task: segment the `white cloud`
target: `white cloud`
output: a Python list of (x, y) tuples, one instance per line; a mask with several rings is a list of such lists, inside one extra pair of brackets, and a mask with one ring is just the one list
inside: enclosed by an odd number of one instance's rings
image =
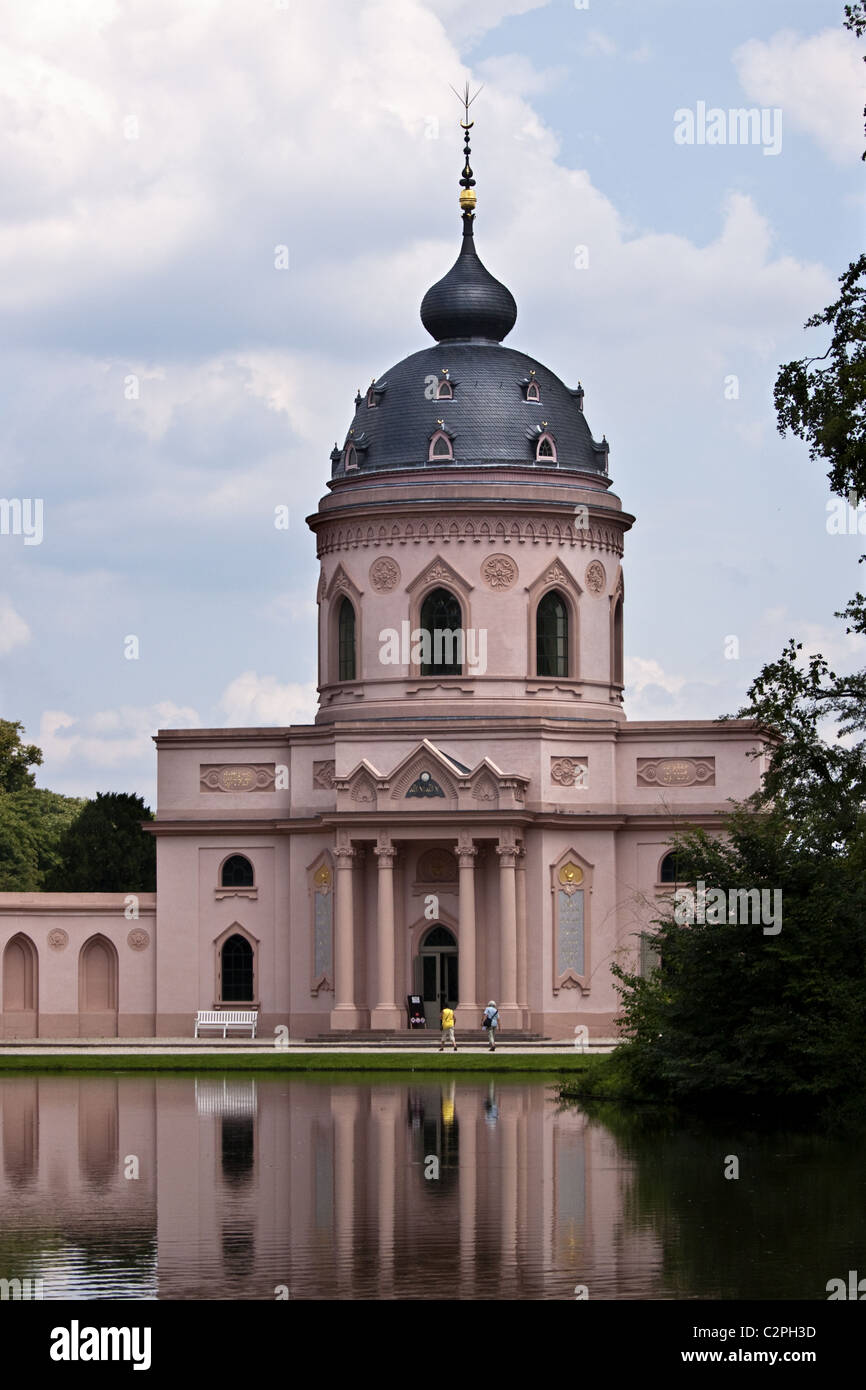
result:
[(247, 671), (233, 680), (223, 693), (219, 702), (227, 727), (281, 726), (295, 724), (312, 723), (317, 709), (317, 692), (314, 684), (279, 683), (275, 676), (259, 676), (255, 671)]
[(10, 599), (5, 595), (0, 595), (0, 655), (6, 655), (17, 647), (24, 645), (30, 641), (31, 633), (27, 623), (15, 610)]
[(498, 26), (505, 18), (520, 15), (545, 7), (550, 0), (470, 0), (436, 0), (435, 9), (450, 37), (459, 45), (474, 41), (483, 34)]
[(767, 41), (752, 39), (733, 52), (733, 60), (746, 96), (752, 101), (768, 107), (781, 107), (784, 121), (811, 134), (835, 163), (847, 163), (860, 156), (863, 138), (863, 61), (854, 37), (840, 28), (826, 30), (807, 38), (790, 31), (777, 32)]
[(44, 752), (44, 769), (49, 781), (53, 767), (71, 762), (109, 768), (117, 768), (134, 761), (153, 757), (152, 737), (160, 727), (191, 728), (202, 726), (196, 710), (166, 700), (147, 707), (122, 707), (118, 709), (100, 711), (88, 716), (74, 716), (62, 710), (46, 710), (42, 715), (37, 742)]
[(666, 673), (656, 660), (634, 657), (626, 658), (625, 681), (626, 689), (629, 694), (640, 695), (647, 687), (657, 687), (671, 694), (678, 694), (686, 683), (686, 677)]

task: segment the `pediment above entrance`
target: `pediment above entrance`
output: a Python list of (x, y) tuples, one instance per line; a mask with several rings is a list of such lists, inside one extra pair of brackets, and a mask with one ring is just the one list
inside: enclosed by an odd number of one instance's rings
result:
[(388, 773), (381, 772), (366, 757), (344, 778), (335, 778), (338, 811), (386, 811), (391, 815), (398, 805), (401, 812), (409, 813), (413, 810), (457, 810), (474, 811), (518, 808), (523, 806), (529, 779), (521, 775), (505, 773), (486, 755), (471, 769), (425, 738)]

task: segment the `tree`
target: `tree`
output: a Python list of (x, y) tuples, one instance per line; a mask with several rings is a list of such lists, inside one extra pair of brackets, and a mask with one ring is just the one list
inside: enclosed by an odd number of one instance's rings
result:
[[(736, 716), (753, 718), (767, 737), (770, 757), (759, 793), (734, 810), (719, 841), (696, 829), (673, 838), (686, 882), (702, 882), (726, 895), (756, 889), (782, 893), (782, 926), (777, 934), (734, 920), (678, 922), (671, 902), (648, 937), (661, 962), (644, 979), (617, 966), (624, 1029), (631, 1042), (617, 1062), (617, 1076), (640, 1094), (652, 1093), (692, 1105), (721, 1100), (730, 1108), (768, 1106), (793, 1097), (825, 1112), (866, 1105), (866, 1085), (861, 1062), (866, 1036), (866, 670), (839, 677), (819, 653), (803, 663), (802, 644), (791, 637), (778, 660), (765, 665), (747, 690), (748, 703)], [(823, 355), (790, 362), (780, 367), (774, 391), (779, 432), (791, 432), (808, 443), (810, 458), (826, 463), (832, 492), (853, 501), (866, 496), (866, 256), (861, 256), (840, 276), (840, 297), (805, 325), (830, 328), (830, 343)], [(866, 599), (859, 591), (839, 614), (850, 632), (866, 635)], [(866, 31), (866, 0), (845, 7), (846, 26), (861, 37)]]
[(24, 745), (21, 739), (23, 724), (19, 721), (14, 722), (0, 719), (0, 792), (14, 792), (35, 784), (35, 774), (28, 770), (31, 765), (42, 765), (43, 758), (41, 750), (35, 745)]
[[(844, 27), (860, 38), (866, 33), (866, 3), (862, 0), (855, 0), (854, 4), (845, 4), (844, 10), (845, 16), (843, 23)], [(866, 151), (860, 158), (866, 161)], [(866, 107), (864, 107), (864, 117), (866, 117)], [(866, 63), (866, 55), (862, 60)]]
[(866, 255), (862, 255), (838, 278), (843, 290), (836, 301), (806, 321), (805, 328), (824, 326), (831, 328), (830, 345), (821, 356), (791, 361), (781, 367), (773, 390), (780, 435), (790, 431), (808, 443), (810, 458), (830, 463), (829, 478), (832, 491), (842, 496), (866, 497)]
[[(723, 841), (695, 828), (674, 838), (685, 883), (710, 888), (722, 891), (725, 906), (685, 924), (677, 920), (674, 898), (666, 904), (649, 939), (661, 963), (643, 978), (617, 966), (624, 1030), (630, 1042), (624, 1059), (634, 1093), (667, 1099), (689, 1107), (751, 1113), (785, 1110), (795, 1100), (802, 1115), (841, 1113), (864, 1104), (863, 1052), (866, 1036), (866, 816), (850, 831), (843, 810), (848, 846), (840, 850), (832, 831), (811, 837), (822, 813), (805, 825), (778, 808), (768, 808), (757, 799), (738, 808), (728, 820)], [(757, 889), (781, 896), (766, 903), (781, 906), (780, 920), (753, 922), (733, 893)]]
[(153, 819), (153, 814), (140, 797), (125, 793), (98, 793), (95, 799), (87, 802), (75, 820), (68, 827), (57, 845), (57, 861), (46, 882), (46, 888), (67, 891), (114, 892), (154, 891), (156, 878), (154, 838), (142, 830), (141, 823)]

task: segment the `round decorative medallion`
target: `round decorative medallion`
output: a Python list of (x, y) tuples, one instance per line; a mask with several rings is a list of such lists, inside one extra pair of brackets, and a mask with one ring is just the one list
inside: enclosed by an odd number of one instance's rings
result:
[(587, 567), (585, 574), (586, 587), (591, 592), (595, 594), (601, 593), (604, 589), (606, 584), (606, 574), (603, 565), (597, 560), (593, 560)]
[(400, 580), (401, 572), (397, 563), (392, 559), (385, 557), (380, 557), (374, 561), (370, 568), (369, 574), (372, 587), (378, 592), (383, 593), (390, 592), (395, 589)]
[(50, 931), (47, 938), (50, 948), (57, 951), (61, 951), (65, 949), (68, 944), (69, 937), (67, 932), (63, 929), (59, 928), (55, 928)]
[(481, 566), (481, 575), (484, 582), (488, 587), (494, 590), (506, 590), (512, 587), (518, 577), (518, 569), (516, 564), (508, 555), (495, 554), (486, 558)]
[(127, 939), (127, 943), (130, 948), (136, 951), (143, 951), (150, 945), (150, 937), (148, 932), (142, 928), (136, 928), (129, 932)]

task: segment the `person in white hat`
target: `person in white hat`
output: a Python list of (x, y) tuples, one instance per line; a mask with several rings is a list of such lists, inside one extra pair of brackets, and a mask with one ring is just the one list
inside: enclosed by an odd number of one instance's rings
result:
[(495, 1001), (490, 1000), (485, 1008), (482, 1020), (482, 1028), (486, 1031), (488, 1040), (488, 1049), (495, 1052), (495, 1031), (499, 1024), (498, 1010)]

